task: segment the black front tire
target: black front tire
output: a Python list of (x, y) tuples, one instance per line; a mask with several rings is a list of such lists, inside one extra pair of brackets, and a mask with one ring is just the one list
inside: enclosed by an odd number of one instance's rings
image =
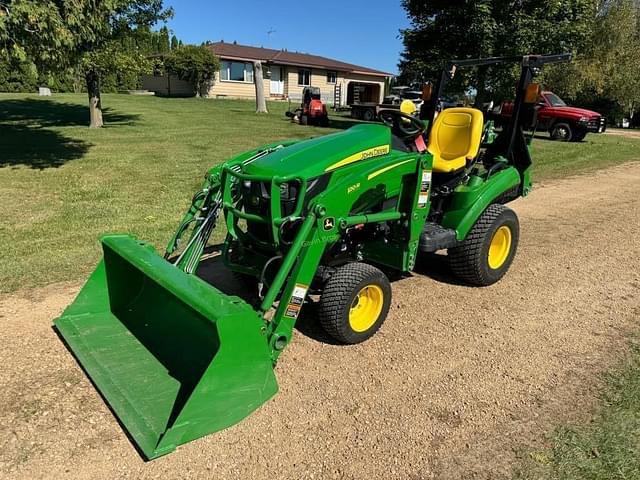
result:
[(583, 141), (586, 136), (588, 132), (583, 130), (581, 131), (575, 132), (572, 138), (572, 141), (575, 142), (579, 142)]
[[(384, 273), (375, 267), (367, 264), (354, 262), (342, 266), (337, 269), (326, 283), (320, 298), (318, 313), (320, 322), (324, 330), (337, 341), (346, 344), (356, 344), (365, 341), (377, 332), (385, 320), (389, 310), (391, 301), (391, 287), (388, 279)], [(380, 297), (374, 308), (366, 311), (373, 313), (363, 322), (357, 323), (354, 316), (364, 299), (360, 297), (365, 292), (373, 292)]]
[(557, 122), (551, 129), (551, 138), (554, 140), (567, 142), (572, 141), (574, 136), (574, 132), (572, 127), (569, 123), (561, 122)]
[[(507, 272), (514, 258), (517, 249), (519, 238), (519, 223), (515, 212), (501, 204), (492, 204), (484, 211), (460, 246), (449, 249), (448, 254), (453, 273), (466, 283), (477, 286), (488, 286), (500, 280)], [(493, 242), (498, 239), (497, 235), (504, 237), (509, 236), (508, 247), (505, 241), (501, 248), (491, 250)], [(493, 256), (489, 255), (493, 252)]]

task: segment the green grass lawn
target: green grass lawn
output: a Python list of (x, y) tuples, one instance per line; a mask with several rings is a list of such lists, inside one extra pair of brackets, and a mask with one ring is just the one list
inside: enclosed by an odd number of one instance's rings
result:
[(551, 141), (546, 133), (541, 133), (536, 135), (533, 146), (534, 175), (534, 181), (552, 179), (603, 168), (628, 161), (640, 160), (640, 138), (632, 138), (616, 135), (607, 135), (589, 134), (583, 142), (566, 143)]
[[(1, 94), (0, 100), (0, 211), (3, 220), (0, 229), (0, 292), (8, 292), (64, 280), (82, 280), (100, 258), (98, 238), (104, 232), (130, 232), (160, 248), (164, 246), (208, 168), (235, 154), (267, 142), (285, 138), (302, 138), (324, 134), (334, 130), (295, 125), (285, 118), (286, 103), (271, 103), (269, 115), (255, 115), (252, 101), (177, 99), (115, 95), (104, 95), (106, 128), (98, 130), (87, 129), (88, 113), (85, 95), (56, 95), (50, 99), (29, 95)], [(537, 178), (551, 178), (639, 158), (640, 140), (591, 135), (581, 144), (561, 144), (542, 139), (536, 140), (534, 156)], [(343, 129), (354, 123), (343, 117), (335, 117), (332, 125)]]

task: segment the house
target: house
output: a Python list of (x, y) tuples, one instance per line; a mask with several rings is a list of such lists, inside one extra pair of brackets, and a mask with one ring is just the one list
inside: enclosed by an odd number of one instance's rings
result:
[(253, 61), (260, 61), (263, 65), (264, 84), (266, 98), (279, 99), (290, 98), (296, 101), (301, 100), (303, 88), (307, 86), (319, 87), (324, 101), (332, 105), (345, 106), (356, 101), (381, 103), (384, 97), (385, 83), (390, 73), (310, 54), (240, 45), (221, 41), (208, 46), (220, 58), (221, 66), (210, 92), (211, 97), (255, 98), (255, 88), (253, 82)]
[[(310, 54), (248, 46), (221, 41), (207, 45), (220, 60), (220, 70), (217, 74), (208, 95), (213, 98), (255, 98), (253, 62), (260, 61), (263, 67), (265, 97), (273, 99), (290, 99), (300, 102), (304, 86), (319, 87), (324, 101), (333, 106), (343, 106), (358, 102), (370, 102), (381, 103), (384, 97), (385, 83), (392, 74), (381, 71)], [(189, 93), (189, 85), (174, 77), (149, 77), (143, 78), (143, 88), (165, 95), (183, 95)]]

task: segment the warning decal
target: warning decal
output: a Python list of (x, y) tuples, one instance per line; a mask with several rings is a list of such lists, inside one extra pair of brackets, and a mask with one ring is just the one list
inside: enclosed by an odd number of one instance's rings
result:
[(430, 171), (424, 171), (422, 175), (421, 192), (428, 192), (432, 178), (432, 172)]
[(291, 297), (288, 305), (285, 312), (285, 316), (291, 318), (297, 318), (304, 301), (308, 288), (308, 286), (301, 284), (296, 284)]
[(429, 198), (429, 191), (432, 178), (432, 171), (423, 171), (422, 176), (420, 192), (418, 202), (418, 207), (423, 208), (427, 205)]

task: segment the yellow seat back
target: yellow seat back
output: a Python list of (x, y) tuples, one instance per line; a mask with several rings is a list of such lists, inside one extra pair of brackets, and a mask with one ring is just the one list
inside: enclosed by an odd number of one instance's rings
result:
[(408, 115), (413, 115), (417, 112), (417, 108), (414, 102), (410, 100), (406, 99), (401, 102), (400, 109), (400, 111)]
[(481, 111), (473, 108), (451, 108), (442, 111), (435, 120), (430, 135), (428, 146), (428, 150), (433, 156), (433, 171), (446, 173), (455, 171), (465, 167), (468, 161), (477, 156), (480, 146), (483, 127), (483, 115)]

